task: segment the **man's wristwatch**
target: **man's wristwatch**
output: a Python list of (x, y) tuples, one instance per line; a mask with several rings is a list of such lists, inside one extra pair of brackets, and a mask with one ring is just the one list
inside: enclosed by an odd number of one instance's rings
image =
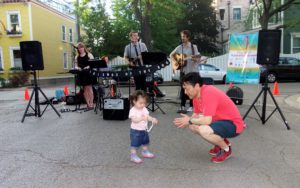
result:
[(193, 124), (191, 121), (192, 118), (190, 118), (188, 122), (190, 126), (191, 125)]

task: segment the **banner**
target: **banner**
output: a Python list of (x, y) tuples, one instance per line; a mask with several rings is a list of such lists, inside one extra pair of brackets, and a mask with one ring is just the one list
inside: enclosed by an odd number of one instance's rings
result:
[(258, 64), (256, 64), (257, 53), (258, 39), (258, 32), (253, 34), (233, 34), (230, 36), (229, 49), (228, 65), (226, 77), (226, 83), (230, 83), (230, 82), (234, 83), (245, 84), (255, 84), (259, 83), (260, 74), (260, 70)]

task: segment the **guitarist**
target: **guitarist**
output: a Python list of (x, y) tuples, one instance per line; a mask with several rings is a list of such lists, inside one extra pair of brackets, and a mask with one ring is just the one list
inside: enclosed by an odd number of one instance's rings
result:
[[(198, 72), (198, 70), (196, 67), (197, 63), (200, 59), (200, 54), (196, 45), (195, 45), (190, 42), (191, 36), (191, 34), (189, 30), (184, 30), (180, 32), (182, 43), (173, 50), (170, 55), (172, 62), (177, 61), (179, 60), (177, 59), (176, 58), (176, 54), (186, 55), (187, 56), (191, 56), (191, 58), (186, 60), (185, 61), (182, 57), (181, 61), (183, 62), (178, 62), (181, 64), (180, 69), (180, 79), (186, 74), (190, 72)], [(180, 95), (181, 103), (180, 109), (176, 112), (179, 113), (187, 113), (187, 111), (193, 111), (193, 103), (191, 99), (190, 101), (190, 106), (186, 111), (185, 105), (188, 98), (188, 97), (185, 93), (183, 88), (181, 87)]]
[[(140, 42), (139, 41), (139, 37), (138, 32), (134, 31), (130, 31), (129, 35), (131, 42), (125, 48), (124, 53), (124, 57), (127, 62), (131, 68), (135, 69), (139, 67), (143, 66), (143, 63), (141, 55), (142, 52), (146, 52), (148, 51), (146, 46), (144, 43)], [(142, 90), (146, 91), (146, 75), (144, 74), (140, 75), (138, 75), (134, 76), (135, 86), (136, 86), (136, 90)]]

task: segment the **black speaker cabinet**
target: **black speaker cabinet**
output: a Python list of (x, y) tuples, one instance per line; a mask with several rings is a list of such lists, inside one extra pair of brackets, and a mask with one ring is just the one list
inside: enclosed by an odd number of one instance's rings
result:
[(226, 93), (236, 105), (242, 105), (243, 103), (243, 93), (242, 89), (236, 86), (233, 86), (233, 87), (229, 89)]
[(274, 64), (278, 64), (280, 51), (281, 35), (281, 30), (260, 30), (259, 33), (258, 41), (257, 58), (257, 64), (263, 65)]
[(27, 71), (28, 70), (44, 70), (43, 56), (42, 51), (42, 46), (40, 42), (38, 41), (21, 41), (20, 44), (21, 55), (22, 63), (23, 70)]
[(129, 107), (130, 107), (128, 98), (104, 98), (103, 103), (103, 119), (106, 120), (124, 120), (128, 119), (129, 111)]

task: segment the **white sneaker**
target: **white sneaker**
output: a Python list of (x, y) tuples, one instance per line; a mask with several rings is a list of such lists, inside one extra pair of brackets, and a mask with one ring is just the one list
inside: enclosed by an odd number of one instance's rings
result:
[(189, 112), (193, 112), (193, 107), (190, 107), (186, 110)]

